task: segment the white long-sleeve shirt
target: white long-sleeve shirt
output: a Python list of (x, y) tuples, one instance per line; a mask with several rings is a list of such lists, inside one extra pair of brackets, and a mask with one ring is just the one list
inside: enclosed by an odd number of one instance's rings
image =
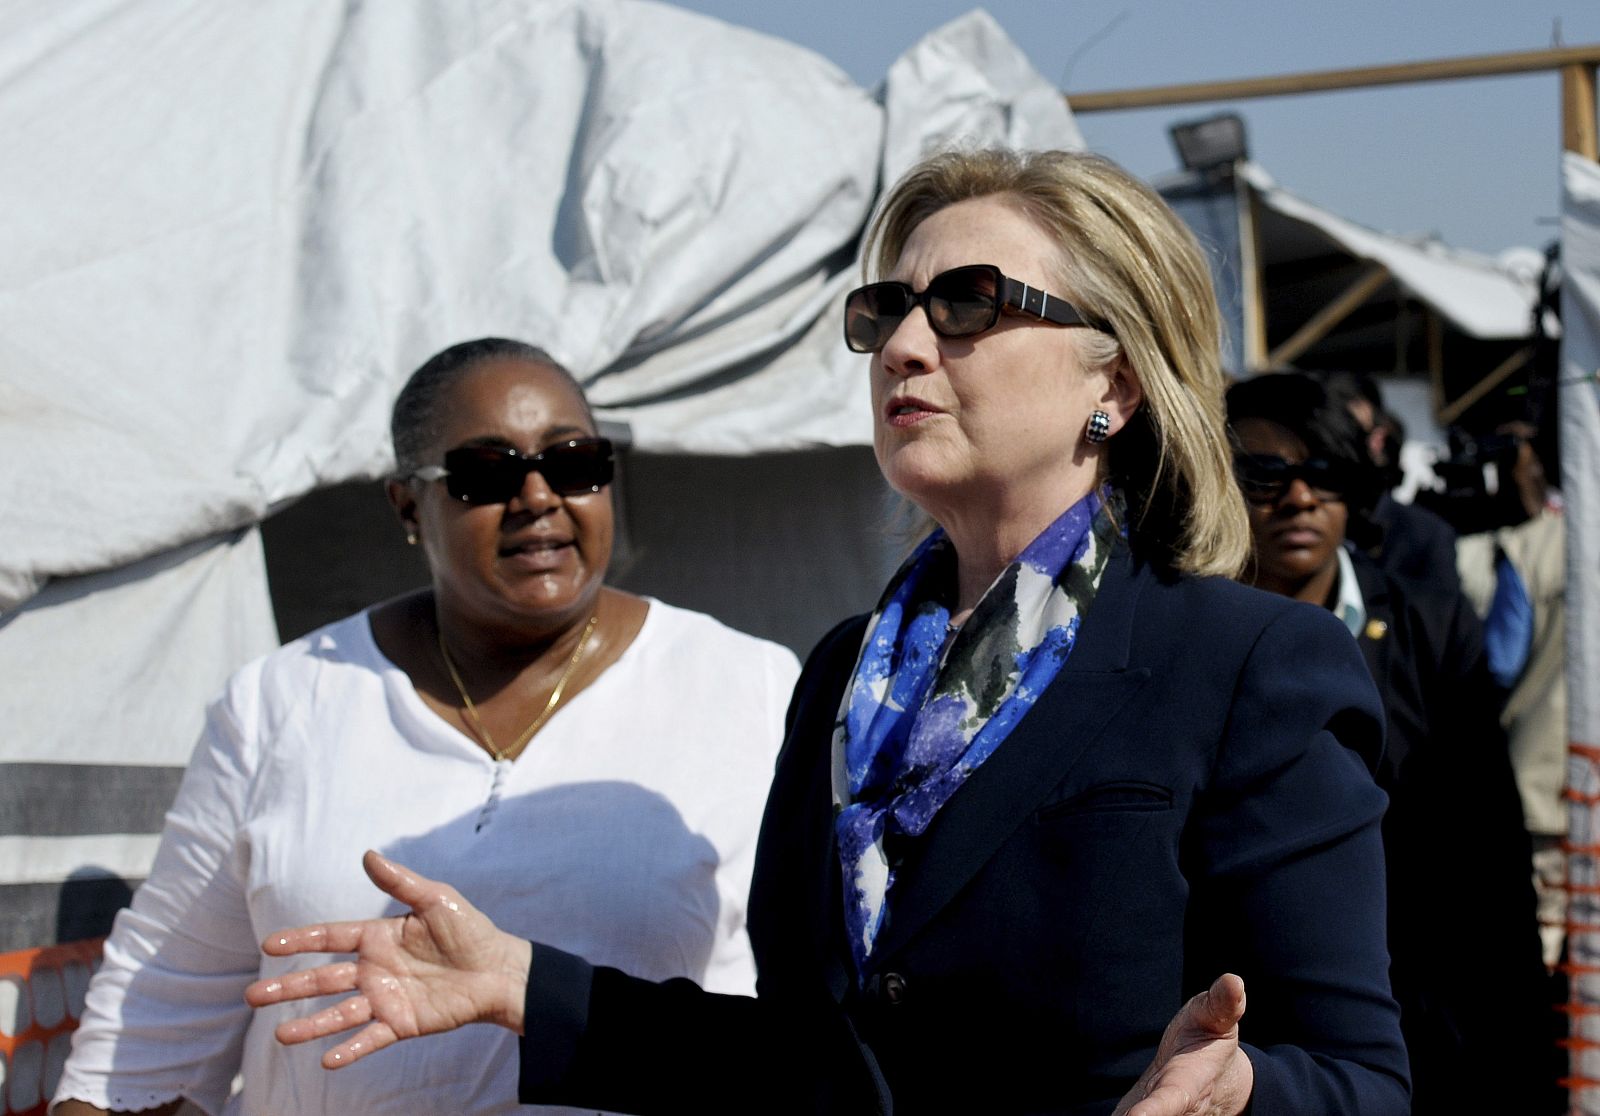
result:
[[(450, 882), (504, 929), (649, 979), (689, 976), (715, 992), (751, 992), (755, 973), (743, 923), (756, 835), (797, 664), (788, 649), (730, 630), (708, 617), (652, 601), (642, 631), (614, 665), (559, 710), (515, 762), (498, 762), (422, 702), (407, 676), (379, 652), (364, 613), (321, 629), (240, 670), (213, 708), (167, 823), (153, 872), (115, 924), (56, 1096), (131, 1110), (186, 1096), (210, 1113), (496, 1113), (516, 1111), (517, 1049), (511, 1033), (485, 1024), (407, 1042), (333, 1073), (318, 1064), (331, 1040), (284, 1048), (271, 1037), (277, 1022), (308, 1010), (293, 1003), (252, 1013), (240, 998), (249, 981), (324, 961), (325, 957), (265, 958), (257, 944), (273, 930), (314, 922), (378, 917), (398, 910), (363, 874), (360, 855), (369, 846), (428, 876)], [(243, 1092), (229, 1099), (230, 1083), (242, 1068)]]

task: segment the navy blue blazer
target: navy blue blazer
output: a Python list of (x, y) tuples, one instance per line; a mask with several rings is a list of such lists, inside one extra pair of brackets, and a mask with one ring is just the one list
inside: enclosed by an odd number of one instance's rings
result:
[(922, 836), (890, 852), (904, 861), (867, 973), (855, 974), (845, 945), (830, 785), (832, 727), (864, 633), (864, 617), (842, 623), (813, 652), (798, 684), (762, 830), (748, 919), (758, 966), (758, 999), (707, 995), (686, 980), (654, 985), (536, 946), (522, 1049), (522, 1100), (642, 1112), (929, 1112), (1108, 1113), (1152, 1057), (1163, 1028), (1185, 1000), (1225, 970), (1245, 978), (1248, 999), (1242, 1034), (1255, 1071), (1252, 1113), (1406, 1113), (1407, 1065), (1387, 976), (1380, 821), (1386, 801), (1369, 774), (1382, 748), (1382, 710), (1354, 642), (1332, 614), (1219, 579), (1167, 578), (1118, 549), (1064, 669), (1002, 745), (953, 797)]

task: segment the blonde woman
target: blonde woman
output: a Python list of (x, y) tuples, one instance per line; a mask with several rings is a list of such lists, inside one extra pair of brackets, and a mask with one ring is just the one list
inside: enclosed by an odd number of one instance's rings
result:
[(497, 931), (450, 889), (369, 856), (369, 875), (416, 912), (404, 919), (314, 927), (269, 938), (267, 952), (350, 951), (358, 958), (255, 986), (253, 1002), (348, 993), (341, 1004), (279, 1029), (290, 1042), (366, 1025), (323, 1057), (337, 1067), (412, 1034), (488, 1019), (521, 1032), (522, 1098), (638, 1112), (720, 1111), (1125, 1113), (1401, 1113), (1407, 1108), (1407, 1066), (1386, 975), (1380, 823), (1385, 801), (1369, 775), (1381, 747), (1382, 711), (1354, 644), (1331, 614), (1234, 584), (1250, 543), (1223, 423), (1218, 317), (1205, 265), (1190, 235), (1151, 191), (1105, 160), (1081, 154), (983, 151), (932, 157), (895, 186), (869, 236), (869, 268), (880, 278), (848, 296), (844, 336), (870, 363), (877, 460), (889, 482), (937, 524), (888, 585), (874, 614), (845, 621), (814, 649), (799, 681), (764, 821), (749, 911), (759, 997), (713, 997), (684, 982), (651, 983)]

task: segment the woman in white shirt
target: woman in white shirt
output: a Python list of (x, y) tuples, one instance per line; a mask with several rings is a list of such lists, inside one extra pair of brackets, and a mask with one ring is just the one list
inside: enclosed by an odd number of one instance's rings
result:
[(326, 916), (379, 917), (393, 908), (362, 876), (357, 852), (371, 846), (453, 881), (502, 926), (655, 979), (686, 976), (717, 992), (751, 992), (754, 972), (743, 924), (755, 838), (797, 663), (787, 649), (728, 630), (714, 620), (603, 586), (612, 543), (611, 454), (574, 379), (537, 348), (488, 338), (451, 347), (421, 366), (393, 410), (397, 473), (387, 491), (410, 541), (425, 548), (432, 585), (312, 633), (239, 671), (213, 709), (171, 815), (152, 874), (112, 933), (52, 1111), (175, 1111), (184, 1097), (209, 1113), (499, 1113), (517, 1108), (514, 1036), (498, 1028), (472, 1028), (411, 1047), (406, 1058), (329, 1076), (312, 1050), (283, 1047), (271, 1039), (278, 1012), (251, 1014), (240, 996), (247, 983), (290, 967), (258, 952), (269, 930)]

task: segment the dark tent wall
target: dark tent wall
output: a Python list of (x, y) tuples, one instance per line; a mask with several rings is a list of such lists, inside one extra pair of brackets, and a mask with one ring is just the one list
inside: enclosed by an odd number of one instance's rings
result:
[[(613, 585), (715, 615), (730, 626), (784, 643), (802, 655), (840, 618), (871, 608), (905, 547), (887, 528), (893, 504), (867, 446), (744, 457), (716, 457), (624, 451), (614, 492), (619, 535), (608, 580)], [(426, 582), (428, 573), (419, 553), (407, 545), (377, 482), (359, 482), (318, 490), (263, 523), (262, 531), (272, 600), (281, 638), (286, 641), (340, 617)]]
[(269, 587), (280, 640), (287, 642), (322, 625), (428, 582), (427, 568), (418, 549), (406, 545), (402, 531), (385, 498), (382, 482), (349, 482), (316, 490), (264, 521), (261, 530)]
[(614, 581), (622, 587), (713, 614), (729, 625), (788, 645), (802, 656), (841, 618), (870, 609), (904, 551), (886, 528), (893, 502), (868, 447), (845, 448), (741, 458), (630, 454), (619, 500), (626, 534)]

